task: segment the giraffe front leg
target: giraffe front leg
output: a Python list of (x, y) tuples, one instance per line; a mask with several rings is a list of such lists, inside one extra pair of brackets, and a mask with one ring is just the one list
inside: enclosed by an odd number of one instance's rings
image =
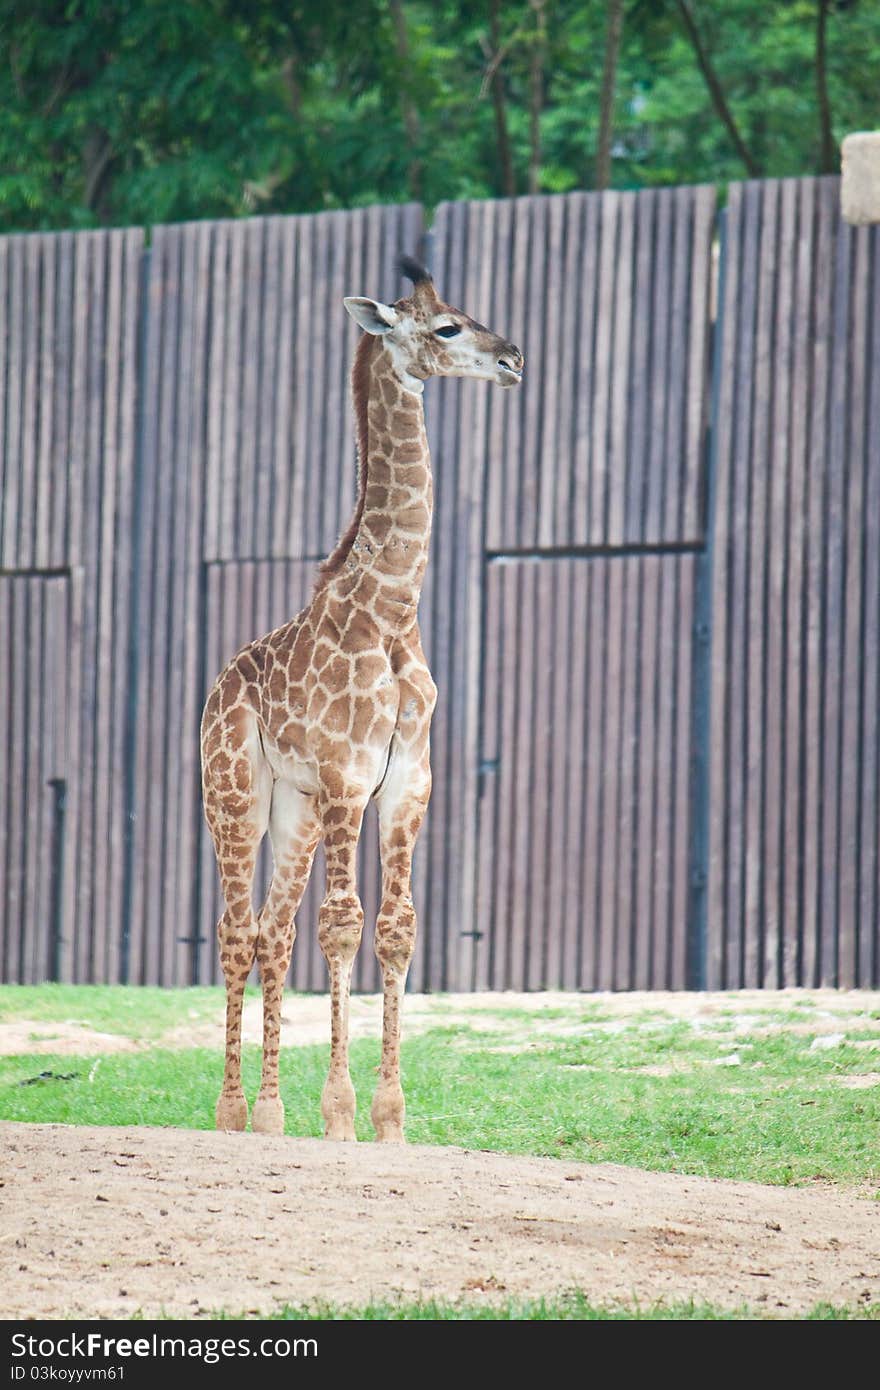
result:
[(383, 987), (383, 1038), (379, 1078), (370, 1115), (379, 1142), (404, 1142), (405, 1101), (400, 1076), (401, 1009), (407, 974), (415, 945), (417, 922), (411, 891), (412, 856), (430, 795), (431, 782), (426, 738), (420, 757), (414, 761), (402, 752), (380, 796), (379, 810), (383, 897), (376, 927), (375, 950), (382, 969)]
[(319, 945), (327, 963), (330, 976), (331, 1018), (331, 1049), (329, 1073), (323, 1090), (321, 1106), (327, 1139), (353, 1141), (356, 1100), (349, 1070), (349, 1001), (351, 974), (363, 932), (364, 914), (356, 889), (356, 853), (366, 798), (364, 793), (353, 793), (336, 797), (321, 812), (322, 824), (332, 824), (324, 839), (327, 874), (327, 892), (319, 912)]

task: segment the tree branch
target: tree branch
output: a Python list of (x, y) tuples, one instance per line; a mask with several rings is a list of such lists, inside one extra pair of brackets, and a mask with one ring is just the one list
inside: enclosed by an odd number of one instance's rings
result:
[(494, 54), (486, 69), (480, 94), (484, 96), (487, 85), (492, 96), (500, 177), (500, 192), (506, 197), (513, 197), (517, 193), (507, 119), (504, 85), (500, 70), (501, 62), (505, 49), (499, 42), (499, 18), (500, 0), (489, 0), (489, 26), (491, 47)]
[(736, 151), (750, 177), (758, 177), (761, 171), (745, 143), (726, 100), (723, 90), (706, 51), (703, 46), (689, 5), (686, 0), (676, 0), (677, 6), (717, 113), (727, 130)]
[(85, 178), (84, 203), (91, 211), (99, 212), (99, 197), (103, 189), (106, 174), (114, 153), (112, 143), (104, 131), (94, 128), (87, 137), (84, 152), (84, 166)]

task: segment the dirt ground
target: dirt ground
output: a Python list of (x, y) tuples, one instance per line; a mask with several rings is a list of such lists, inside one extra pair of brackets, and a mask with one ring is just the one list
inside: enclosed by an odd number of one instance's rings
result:
[(137, 1312), (195, 1317), (219, 1310), (253, 1315), (318, 1299), (356, 1305), (396, 1296), (481, 1299), (532, 1298), (578, 1287), (597, 1303), (637, 1299), (644, 1304), (693, 1297), (731, 1308), (745, 1302), (783, 1317), (825, 1301), (850, 1304), (880, 1300), (880, 1204), (862, 1196), (826, 1190), (795, 1190), (453, 1149), (328, 1144), (323, 1141), (166, 1130), (4, 1124), (0, 1128), (3, 1151), (0, 1309), (4, 1318), (64, 1316), (126, 1318)]
[[(695, 1299), (731, 1309), (745, 1303), (771, 1315), (786, 1317), (822, 1303), (880, 1302), (880, 1205), (871, 1194), (819, 1186), (797, 1190), (455, 1149), (329, 1144), (314, 1140), (143, 1128), (90, 1128), (5, 1123), (0, 1129), (0, 1316), (37, 1318), (152, 1315), (264, 1314), (285, 1303), (331, 1302), (355, 1305), (397, 1297), (504, 1301), (581, 1289), (595, 1303)], [(620, 1020), (640, 1009), (668, 1008), (711, 1021), (712, 996), (605, 996)], [(290, 1000), (285, 1043), (326, 1040), (326, 1000)], [(493, 996), (499, 1039), (504, 1043), (504, 1012), (514, 1005), (545, 1012), (552, 1032), (570, 1026), (562, 996)], [(22, 1024), (29, 1046), (51, 1052), (84, 1050), (82, 1028), (73, 1021), (59, 1032), (59, 1025)], [(856, 994), (819, 997), (809, 1028), (832, 1031), (870, 999)], [(464, 1002), (408, 999), (409, 1032), (468, 1013)], [(753, 1031), (764, 1008), (785, 1001), (778, 996), (736, 996), (736, 1008)], [(354, 1000), (352, 1032), (373, 1031), (379, 1015), (376, 1000)], [(177, 1046), (213, 1042), (220, 1020), (177, 1031)], [(89, 1032), (89, 1052), (142, 1045)], [(259, 1009), (250, 1008), (247, 1027), (259, 1039)], [(729, 994), (715, 1007), (731, 1009)]]

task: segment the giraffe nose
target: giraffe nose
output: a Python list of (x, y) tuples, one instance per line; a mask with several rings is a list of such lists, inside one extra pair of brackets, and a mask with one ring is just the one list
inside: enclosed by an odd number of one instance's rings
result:
[(498, 367), (516, 377), (521, 377), (524, 365), (524, 357), (519, 348), (512, 344), (507, 344), (498, 359)]

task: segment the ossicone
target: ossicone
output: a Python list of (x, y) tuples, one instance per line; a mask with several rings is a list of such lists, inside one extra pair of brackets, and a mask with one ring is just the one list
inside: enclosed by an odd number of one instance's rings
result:
[(429, 270), (421, 263), (414, 258), (402, 253), (398, 258), (398, 269), (401, 274), (412, 281), (415, 286), (425, 282), (432, 283), (432, 276)]

